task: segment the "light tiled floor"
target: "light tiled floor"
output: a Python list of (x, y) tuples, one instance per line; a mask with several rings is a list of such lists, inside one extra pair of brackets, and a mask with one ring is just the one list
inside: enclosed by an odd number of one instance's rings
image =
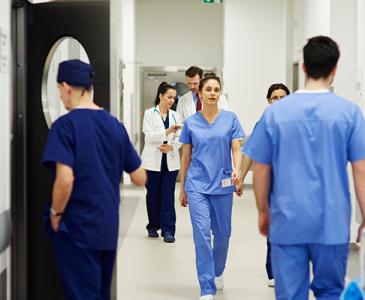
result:
[[(178, 300), (199, 299), (198, 281), (196, 277), (194, 248), (192, 238), (192, 232), (188, 210), (179, 206), (176, 199), (177, 221), (176, 244), (165, 244), (161, 238), (151, 239), (147, 238), (145, 228), (147, 217), (144, 197), (145, 193), (143, 189), (134, 189), (123, 192), (123, 197), (132, 197), (133, 201), (139, 201), (128, 204), (133, 207), (128, 215), (131, 219), (128, 229), (121, 230), (121, 234), (117, 262), (117, 300)], [(274, 294), (274, 289), (267, 287), (265, 264), (266, 243), (265, 238), (260, 236), (257, 229), (257, 216), (252, 189), (246, 189), (244, 198), (234, 198), (232, 236), (226, 270), (224, 274), (225, 278), (225, 285), (224, 290), (217, 293), (215, 300), (242, 300), (246, 299), (271, 300), (275, 299)], [(122, 205), (120, 209), (127, 209), (126, 205)], [(121, 222), (121, 226), (126, 226), (125, 222)]]
[[(144, 191), (140, 190), (140, 199), (133, 218), (118, 251), (117, 268), (117, 300), (140, 300), (172, 300), (199, 299), (199, 290), (195, 267), (195, 258), (191, 227), (188, 209), (176, 205), (177, 213), (177, 221), (176, 244), (166, 244), (160, 239), (150, 239), (146, 237), (145, 227), (147, 218), (144, 197)], [(258, 235), (256, 224), (256, 211), (251, 190), (243, 199), (236, 198), (234, 202), (232, 236), (225, 275), (225, 286), (223, 291), (218, 293), (215, 299), (220, 300), (264, 299), (274, 299), (274, 289), (266, 287), (266, 277), (264, 264), (266, 247), (264, 238)], [(132, 190), (133, 198), (137, 195), (138, 191)], [(128, 197), (131, 193), (127, 191), (123, 194)]]

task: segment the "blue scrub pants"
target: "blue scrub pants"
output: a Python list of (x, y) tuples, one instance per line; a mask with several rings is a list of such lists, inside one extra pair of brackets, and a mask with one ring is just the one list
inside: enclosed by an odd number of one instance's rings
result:
[[(348, 244), (334, 245), (307, 244), (299, 245), (280, 245), (271, 243), (271, 248), (272, 263), (275, 281), (275, 291), (277, 300), (308, 300), (309, 288), (311, 288), (317, 300), (338, 300), (344, 287), (348, 254)], [(309, 263), (311, 260), (313, 267), (313, 279), (311, 283), (309, 281)]]
[[(195, 245), (197, 273), (201, 291), (201, 295), (216, 294), (216, 287), (214, 282), (214, 278), (219, 276), (223, 273), (225, 266), (231, 232), (231, 222), (232, 210), (233, 194), (215, 195), (209, 195), (193, 192), (187, 192), (188, 204), (193, 230), (193, 236)], [(211, 236), (212, 232), (214, 237), (212, 248)]]
[(146, 226), (147, 230), (159, 230), (161, 227), (161, 233), (163, 237), (165, 232), (170, 232), (174, 237), (176, 228), (176, 216), (174, 203), (175, 201), (175, 185), (178, 171), (168, 171), (167, 164), (163, 159), (161, 166), (161, 171), (159, 172), (147, 170), (147, 175), (148, 177), (146, 187), (147, 191), (146, 200), (149, 224)]
[(62, 232), (52, 234), (53, 244), (58, 262), (63, 283), (65, 296), (65, 300), (110, 300), (110, 295), (111, 283), (116, 250), (93, 250), (80, 248), (71, 240), (67, 234)]

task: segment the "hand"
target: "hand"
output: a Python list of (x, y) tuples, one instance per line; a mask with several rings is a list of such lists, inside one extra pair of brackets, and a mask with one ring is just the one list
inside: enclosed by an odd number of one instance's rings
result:
[(241, 181), (237, 184), (236, 185), (236, 194), (239, 198), (240, 197), (243, 195), (244, 186), (244, 182), (242, 181)]
[(359, 243), (360, 243), (361, 239), (361, 235), (363, 230), (365, 230), (365, 222), (364, 220), (360, 226), (359, 225), (357, 236), (356, 242)]
[(268, 237), (269, 232), (269, 228), (270, 220), (269, 212), (259, 212), (258, 221), (259, 231), (263, 236)]
[(159, 146), (160, 152), (165, 153), (167, 153), (173, 150), (173, 146), (171, 145), (165, 144), (163, 144)]
[(53, 231), (58, 232), (60, 224), (61, 218), (61, 216), (51, 216), (50, 218), (51, 224)]
[(175, 127), (178, 125), (172, 125), (167, 129), (166, 130), (166, 135), (168, 135), (172, 133), (176, 133), (176, 131), (180, 128)]
[(236, 185), (239, 183), (240, 179), (240, 171), (238, 169), (234, 169), (232, 172), (232, 182), (235, 186)]
[(188, 206), (188, 201), (185, 191), (182, 189), (180, 192), (180, 193), (179, 199), (181, 206), (186, 207)]

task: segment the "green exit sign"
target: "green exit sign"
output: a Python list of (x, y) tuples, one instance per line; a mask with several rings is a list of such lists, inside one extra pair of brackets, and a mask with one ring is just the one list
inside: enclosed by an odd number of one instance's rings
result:
[(203, 0), (203, 3), (223, 3), (223, 0)]

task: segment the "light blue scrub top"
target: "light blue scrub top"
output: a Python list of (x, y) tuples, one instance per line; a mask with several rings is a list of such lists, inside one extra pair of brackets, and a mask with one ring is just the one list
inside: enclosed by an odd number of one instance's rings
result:
[(267, 109), (256, 126), (252, 134), (243, 148), (243, 152), (256, 162), (272, 165), (274, 181), (270, 194), (270, 242), (280, 244), (295, 244), (314, 243), (330, 245), (348, 243), (350, 234), (349, 230), (351, 213), (351, 206), (347, 170), (347, 163), (365, 159), (365, 122), (362, 114), (356, 105), (329, 92), (324, 93), (295, 93), (274, 104)]
[(197, 192), (205, 194), (226, 194), (235, 192), (235, 186), (222, 187), (222, 179), (231, 178), (232, 168), (231, 150), (232, 140), (243, 138), (245, 135), (236, 115), (236, 114), (222, 109), (212, 124), (208, 123), (199, 111), (185, 120), (183, 129), (179, 141), (185, 144), (192, 144), (192, 155), (185, 182), (185, 191)]

